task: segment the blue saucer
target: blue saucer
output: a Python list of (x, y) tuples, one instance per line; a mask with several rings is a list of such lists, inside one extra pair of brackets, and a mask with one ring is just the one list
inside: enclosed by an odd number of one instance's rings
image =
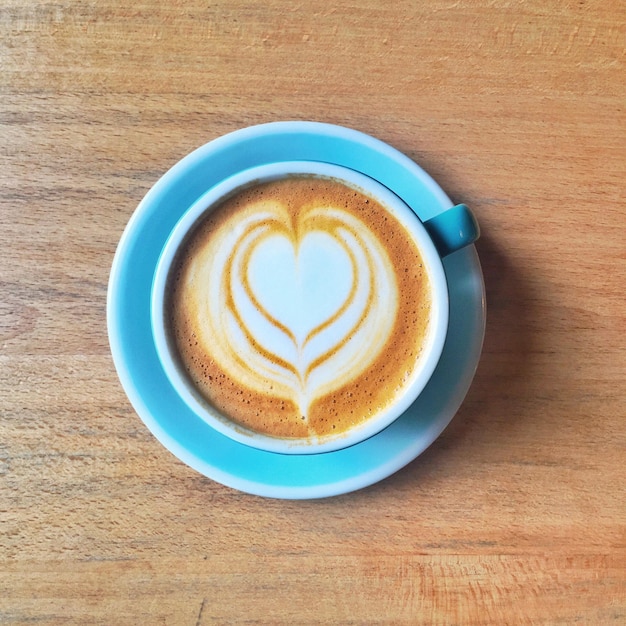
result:
[(443, 354), (429, 384), (415, 403), (388, 428), (368, 440), (346, 449), (315, 455), (284, 455), (257, 450), (233, 441), (219, 433), (190, 411), (172, 388), (158, 360), (150, 325), (151, 286), (158, 257), (174, 225), (195, 200), (214, 184), (243, 169), (277, 161), (305, 160), (324, 161), (349, 167), (379, 180), (403, 199), (425, 221), (453, 205), (449, 198), (421, 168), (397, 150), (367, 135), (338, 126), (309, 122), (278, 122), (243, 129), (210, 142), (188, 155), (173, 167), (149, 191), (129, 221), (118, 246), (110, 276), (107, 307), (109, 341), (120, 380), (135, 410), (156, 438), (178, 458), (207, 477), (242, 491), (269, 497), (301, 499), (325, 497), (353, 491), (386, 478), (416, 458), (440, 435), (456, 413), (470, 386), (480, 356), (485, 326), (484, 284), (475, 246), (467, 247), (443, 259), (450, 293), (450, 327)]

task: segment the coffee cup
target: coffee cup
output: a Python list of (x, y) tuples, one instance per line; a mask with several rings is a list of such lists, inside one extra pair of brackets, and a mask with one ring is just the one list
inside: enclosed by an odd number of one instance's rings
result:
[(172, 230), (157, 263), (151, 294), (151, 324), (158, 356), (169, 381), (188, 407), (217, 431), (242, 444), (272, 452), (290, 454), (324, 453), (354, 445), (382, 431), (407, 410), (426, 386), (440, 358), (448, 330), (448, 290), (442, 257), (474, 242), (478, 236), (478, 225), (466, 205), (458, 205), (423, 223), (400, 197), (371, 177), (342, 166), (314, 161), (291, 161), (258, 166), (232, 175), (208, 190), (186, 212)]

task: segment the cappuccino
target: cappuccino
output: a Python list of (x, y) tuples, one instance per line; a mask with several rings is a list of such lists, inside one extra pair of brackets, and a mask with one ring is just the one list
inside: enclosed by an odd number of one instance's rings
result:
[(336, 179), (296, 173), (278, 180), (252, 184), (236, 191), (205, 212), (180, 245), (168, 276), (164, 306), (166, 329), (181, 369), (205, 402), (225, 420), (264, 436), (288, 439), (321, 439), (346, 433), (392, 407), (411, 384), (427, 346), (432, 310), (431, 282), (418, 245), (402, 221), (369, 194)]

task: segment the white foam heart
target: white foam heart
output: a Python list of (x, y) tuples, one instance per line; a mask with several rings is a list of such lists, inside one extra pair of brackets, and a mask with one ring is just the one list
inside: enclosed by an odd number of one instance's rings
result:
[[(299, 246), (284, 235), (276, 234), (262, 240), (252, 251), (248, 268), (248, 278), (251, 290), (265, 312), (290, 332), (295, 342), (297, 350), (301, 352), (308, 337), (337, 314), (349, 298), (355, 278), (351, 261), (346, 251), (337, 240), (325, 233), (314, 231), (306, 234)], [(254, 320), (243, 318), (249, 328), (254, 331)]]
[[(306, 419), (311, 401), (344, 385), (357, 376), (374, 360), (386, 341), (394, 322), (397, 300), (395, 281), (389, 259), (379, 241), (360, 220), (344, 211), (327, 207), (311, 208), (294, 227), (280, 207), (264, 206), (262, 211), (223, 229), (204, 253), (206, 257), (198, 260), (195, 285), (208, 285), (206, 296), (198, 300), (199, 313), (206, 322), (201, 340), (229, 374), (262, 393), (270, 392), (295, 400)], [(314, 228), (315, 216), (321, 216), (333, 226), (323, 231)]]

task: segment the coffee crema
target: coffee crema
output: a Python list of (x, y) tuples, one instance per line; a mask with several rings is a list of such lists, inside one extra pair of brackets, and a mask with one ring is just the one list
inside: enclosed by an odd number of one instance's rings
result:
[(390, 407), (410, 383), (427, 338), (431, 313), (431, 284), (417, 244), (402, 223), (376, 200), (338, 180), (308, 175), (293, 175), (276, 181), (255, 184), (237, 192), (208, 211), (180, 246), (169, 278), (165, 305), (171, 338), (183, 367), (200, 395), (228, 420), (258, 433), (281, 438), (317, 438), (344, 433)]

